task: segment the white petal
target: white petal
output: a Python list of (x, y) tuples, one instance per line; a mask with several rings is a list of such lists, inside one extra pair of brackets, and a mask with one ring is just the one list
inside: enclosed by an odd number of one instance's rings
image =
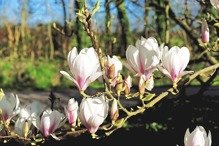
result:
[(171, 75), (170, 74), (166, 69), (161, 66), (158, 66), (158, 69), (165, 75), (169, 78), (171, 79)]
[(75, 46), (68, 54), (68, 55), (67, 59), (70, 70), (74, 77), (74, 74), (73, 63), (75, 59), (78, 55), (77, 49)]
[(60, 73), (66, 77), (68, 79), (74, 82), (74, 83), (80, 90), (80, 87), (77, 81), (73, 78), (65, 71), (60, 71)]
[(154, 85), (154, 80), (152, 75), (149, 79), (149, 80), (146, 81), (146, 83), (145, 88), (150, 91), (153, 89)]
[(129, 64), (133, 69), (133, 71), (134, 69), (136, 73), (140, 73), (140, 69), (138, 68), (140, 68), (140, 64), (139, 51), (137, 48), (131, 45), (129, 45), (126, 51), (126, 55), (127, 61)]
[(189, 145), (189, 141), (190, 139), (189, 140), (190, 134), (189, 129), (187, 129), (185, 134), (184, 137), (184, 145), (187, 146)]

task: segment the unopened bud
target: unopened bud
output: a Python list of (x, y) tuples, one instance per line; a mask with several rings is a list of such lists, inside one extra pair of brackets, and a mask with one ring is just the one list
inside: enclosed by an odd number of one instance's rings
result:
[(209, 41), (209, 28), (207, 23), (206, 20), (203, 20), (201, 28), (201, 36), (202, 34), (201, 38), (203, 43), (208, 43)]
[(124, 86), (125, 90), (124, 89), (125, 95), (128, 95), (130, 93), (130, 89), (132, 85), (132, 79), (129, 75), (125, 80), (124, 82)]
[(117, 78), (117, 82), (116, 87), (117, 95), (120, 96), (121, 92), (124, 91), (123, 80), (121, 75), (119, 74)]
[(24, 123), (23, 128), (23, 132), (24, 138), (27, 138), (29, 131), (29, 125), (27, 119)]
[(118, 101), (114, 98), (112, 103), (110, 113), (110, 117), (112, 121), (116, 121), (117, 120), (119, 116), (119, 112), (117, 102)]
[(108, 68), (107, 69), (107, 76), (109, 79), (113, 79), (115, 76), (115, 65), (113, 64)]
[(143, 76), (141, 76), (139, 82), (139, 91), (140, 95), (143, 95), (145, 92), (145, 83), (146, 85), (145, 80)]
[(154, 85), (154, 80), (152, 75), (146, 82), (145, 84), (145, 88), (150, 91), (153, 89)]

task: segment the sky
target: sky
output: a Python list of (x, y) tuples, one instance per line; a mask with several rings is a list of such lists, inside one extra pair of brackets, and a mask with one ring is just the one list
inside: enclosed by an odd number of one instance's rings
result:
[[(0, 26), (4, 26), (8, 23), (18, 25), (21, 23), (21, 13), (24, 8), (27, 13), (27, 23), (31, 28), (40, 24), (46, 24), (54, 22), (61, 24), (59, 25), (64, 25), (64, 20), (65, 20), (62, 0), (0, 0)], [(144, 0), (137, 0), (138, 6), (132, 3), (131, 0), (125, 0), (125, 5), (130, 24), (132, 30), (142, 30), (144, 27)], [(104, 7), (105, 0), (100, 0), (100, 8), (94, 17), (94, 22), (96, 26), (101, 29), (104, 29), (105, 8)], [(180, 16), (184, 9), (183, 4), (184, 6), (184, 0), (171, 0), (170, 2), (173, 9), (177, 16)], [(71, 14), (69, 10), (71, 5), (74, 10), (74, 0), (63, 0), (64, 2), (66, 13), (66, 19), (69, 19), (71, 15), (73, 20), (75, 18), (75, 14)], [(188, 0), (188, 7), (191, 11), (194, 16), (197, 15), (198, 11), (200, 7), (196, 0)], [(113, 2), (110, 5), (112, 20), (112, 26), (114, 26), (118, 23), (117, 16), (117, 11)], [(96, 0), (87, 0), (89, 8), (94, 7)], [(149, 14), (151, 18), (149, 19), (154, 19), (154, 14), (153, 10), (150, 10)]]

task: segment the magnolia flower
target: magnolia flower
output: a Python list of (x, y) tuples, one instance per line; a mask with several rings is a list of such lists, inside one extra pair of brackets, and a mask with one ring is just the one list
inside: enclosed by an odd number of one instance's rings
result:
[(160, 71), (168, 77), (175, 83), (177, 83), (180, 79), (182, 76), (193, 72), (191, 71), (184, 71), (189, 62), (190, 57), (190, 53), (188, 49), (189, 48), (183, 47), (180, 50), (180, 48), (176, 46), (173, 46), (169, 51), (163, 52), (162, 59), (161, 58), (162, 64), (163, 65), (158, 67)]
[(78, 102), (74, 100), (76, 99), (72, 98), (70, 99), (69, 99), (67, 107), (65, 107), (65, 113), (68, 120), (69, 124), (75, 126), (78, 115)]
[(40, 103), (35, 101), (36, 102), (33, 102), (20, 110), (19, 117), (15, 123), (15, 133), (19, 134), (18, 135), (26, 137), (31, 126), (33, 121), (36, 120), (36, 116), (40, 116), (40, 115), (42, 112), (44, 108)]
[(184, 142), (185, 146), (211, 146), (212, 141), (211, 138), (211, 133), (209, 130), (208, 136), (205, 130), (202, 126), (197, 126), (193, 132), (191, 133), (190, 134), (189, 129), (187, 129), (184, 137)]
[(10, 94), (10, 96), (6, 97), (6, 95), (3, 95), (1, 101), (0, 99), (0, 104), (1, 116), (0, 114), (2, 121), (6, 122), (9, 122), (11, 119), (12, 118), (19, 113), (20, 109), (19, 106), (20, 102), (18, 96), (13, 94)]
[(132, 86), (132, 80), (131, 76), (129, 76), (125, 78), (124, 82), (124, 86), (125, 90), (124, 88), (125, 95), (128, 95), (130, 92), (130, 90)]
[(114, 98), (112, 102), (110, 113), (110, 117), (112, 121), (116, 121), (119, 115), (119, 111), (118, 107), (117, 100)]
[(83, 125), (87, 128), (90, 133), (95, 133), (98, 129), (99, 127), (103, 122), (107, 116), (108, 114), (108, 102), (104, 95), (100, 95), (102, 96), (91, 98), (84, 98), (82, 101), (80, 105), (79, 112), (79, 117)]
[(64, 125), (65, 121), (65, 117), (64, 114), (61, 113), (56, 110), (46, 109), (48, 110), (44, 111), (41, 117), (42, 118), (36, 118), (36, 121), (33, 122), (34, 126), (41, 131), (44, 137), (47, 137), (55, 132), (55, 130), (59, 128), (63, 125)]
[(65, 77), (74, 82), (77, 87), (80, 91), (84, 91), (88, 87), (90, 83), (94, 81), (102, 74), (100, 70), (99, 72), (99, 66), (100, 66), (99, 62), (98, 57), (94, 49), (95, 48), (86, 48), (81, 50), (79, 54), (78, 55), (77, 49), (75, 46), (68, 54), (68, 64), (73, 77), (71, 77), (68, 73), (64, 71), (60, 71), (60, 73), (64, 75)]
[(146, 79), (149, 79), (157, 65), (159, 65), (161, 52), (157, 42), (155, 38), (151, 37), (147, 39), (141, 37), (141, 40), (137, 40), (136, 45), (136, 46), (129, 45), (126, 52), (126, 57), (129, 64), (132, 68), (139, 76), (144, 75)]
[(211, 5), (216, 9), (219, 10), (219, 0), (210, 0)]
[(122, 69), (122, 64), (120, 60), (119, 60), (117, 56), (113, 56), (112, 59), (108, 54), (107, 59), (105, 65), (105, 69), (106, 75), (108, 79), (112, 79), (116, 78), (121, 71)]
[(209, 28), (207, 23), (206, 20), (203, 20), (201, 30), (202, 37), (201, 35), (202, 41), (204, 43), (208, 43), (209, 41)]

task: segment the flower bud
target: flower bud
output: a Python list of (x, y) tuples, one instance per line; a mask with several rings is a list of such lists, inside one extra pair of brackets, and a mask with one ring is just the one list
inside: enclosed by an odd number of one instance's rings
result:
[(129, 75), (124, 81), (124, 85), (125, 91), (124, 89), (125, 95), (128, 95), (130, 93), (130, 89), (132, 85), (132, 79)]
[(67, 107), (65, 107), (65, 112), (66, 116), (68, 119), (69, 124), (73, 126), (77, 125), (76, 124), (76, 122), (78, 115), (78, 102), (74, 100), (74, 98), (70, 99), (69, 99)]
[(146, 83), (144, 78), (145, 77), (141, 76), (139, 82), (139, 91), (140, 95), (143, 95), (145, 92), (145, 87)]
[(29, 131), (29, 125), (27, 120), (26, 119), (23, 125), (23, 132), (24, 138), (27, 138)]
[(211, 146), (212, 141), (211, 138), (211, 133), (209, 130), (208, 136), (205, 130), (202, 126), (197, 126), (194, 131), (190, 133), (189, 130), (190, 129), (187, 129), (184, 137), (184, 142), (185, 146)]
[(145, 83), (145, 88), (150, 91), (153, 89), (154, 85), (154, 80), (152, 75)]
[(209, 41), (209, 28), (207, 23), (206, 20), (203, 20), (201, 28), (201, 36), (202, 34), (201, 38), (203, 43), (208, 43)]
[(123, 80), (121, 75), (119, 74), (117, 78), (117, 82), (116, 87), (117, 95), (120, 96), (121, 92), (124, 91)]
[(113, 56), (112, 58), (109, 56), (108, 55), (105, 63), (105, 67), (106, 77), (110, 80), (111, 80), (117, 77), (120, 72), (121, 72), (122, 68), (122, 64), (120, 60), (119, 60), (117, 56)]
[(118, 107), (117, 100), (114, 98), (111, 106), (110, 117), (112, 121), (116, 121), (119, 116), (119, 112)]

